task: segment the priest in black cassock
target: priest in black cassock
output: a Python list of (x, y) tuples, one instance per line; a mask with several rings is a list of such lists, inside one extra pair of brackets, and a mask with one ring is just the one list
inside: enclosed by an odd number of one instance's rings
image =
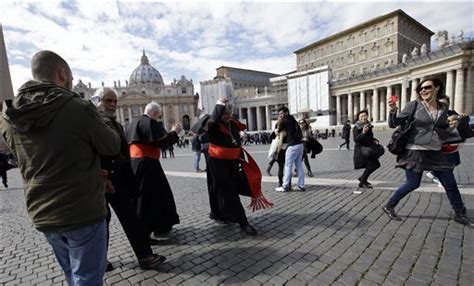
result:
[(257, 232), (249, 223), (246, 216), (245, 211), (240, 201), (239, 194), (249, 196), (253, 199), (249, 206), (254, 210), (273, 206), (265, 199), (261, 191), (261, 173), (256, 163), (246, 151), (242, 147), (240, 137), (240, 132), (246, 129), (245, 125), (236, 120), (231, 117), (231, 111), (227, 99), (223, 98), (217, 102), (212, 114), (206, 123), (206, 127), (209, 137), (209, 160), (207, 170), (207, 180), (211, 211), (210, 218), (219, 221), (239, 223), (242, 234), (256, 236)]
[(168, 133), (159, 121), (161, 108), (156, 102), (151, 102), (145, 108), (145, 113), (137, 119), (131, 122), (127, 130), (127, 138), (130, 150), (132, 168), (138, 182), (140, 191), (140, 196), (137, 201), (137, 209), (138, 215), (145, 225), (149, 235), (153, 232), (157, 237), (170, 232), (174, 224), (180, 224), (172, 191), (160, 163), (160, 147), (167, 147), (178, 142), (179, 138), (177, 134), (181, 131), (181, 126), (177, 123), (172, 126), (172, 131)]

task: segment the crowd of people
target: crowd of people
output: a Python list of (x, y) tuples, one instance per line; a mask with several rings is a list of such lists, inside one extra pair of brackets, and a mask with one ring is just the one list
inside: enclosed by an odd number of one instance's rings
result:
[[(105, 87), (98, 89), (90, 101), (85, 101), (72, 91), (72, 72), (66, 61), (54, 52), (42, 50), (33, 56), (31, 63), (33, 79), (23, 84), (14, 100), (5, 102), (0, 125), (3, 136), (18, 163), (24, 184), (27, 210), (35, 228), (44, 234), (64, 272), (68, 285), (101, 285), (105, 271), (114, 269), (107, 259), (112, 206), (142, 269), (155, 269), (166, 260), (164, 256), (154, 253), (151, 246), (158, 243), (158, 239), (166, 237), (180, 221), (172, 190), (160, 162), (164, 152), (180, 141), (181, 126), (176, 122), (168, 132), (161, 121), (161, 106), (153, 101), (144, 108), (144, 114), (129, 123), (125, 130), (116, 118), (118, 94), (111, 88)], [(285, 106), (278, 109), (278, 120), (272, 133), (249, 135), (245, 133), (246, 126), (232, 117), (232, 107), (226, 98), (219, 98), (212, 113), (198, 122), (191, 142), (195, 172), (206, 172), (210, 210), (209, 217), (217, 222), (238, 224), (243, 235), (256, 236), (258, 231), (248, 220), (239, 195), (251, 197), (251, 209), (255, 210), (274, 206), (263, 196), (261, 183), (262, 175), (257, 164), (243, 146), (248, 142), (272, 143), (271, 161), (266, 171), (269, 176), (273, 163), (278, 162), (278, 192), (305, 191), (305, 176), (303, 161), (309, 177), (314, 176), (308, 160), (308, 153), (313, 158), (323, 150), (306, 119), (296, 120)], [(389, 127), (410, 124), (406, 149), (397, 159), (397, 167), (405, 169), (406, 181), (392, 195), (382, 209), (393, 220), (401, 220), (394, 210), (400, 200), (419, 186), (424, 171), (431, 171), (445, 189), (455, 213), (455, 222), (472, 226), (452, 171), (461, 162), (455, 146), (473, 134), (463, 128), (465, 114), (460, 115), (447, 108), (441, 82), (436, 79), (424, 79), (418, 87), (418, 99), (410, 102), (399, 114), (394, 101), (390, 101)], [(376, 139), (366, 109), (357, 114), (352, 133), (354, 143), (354, 169), (365, 169), (359, 178), (359, 188), (374, 188), (367, 178), (380, 167), (379, 159), (384, 149)], [(342, 132), (343, 146), (350, 150), (350, 122), (346, 122)], [(3, 154), (0, 161), (3, 183), (6, 187), (5, 162)], [(205, 159), (205, 169), (200, 168), (201, 154)], [(297, 179), (295, 187), (290, 183), (294, 172)]]

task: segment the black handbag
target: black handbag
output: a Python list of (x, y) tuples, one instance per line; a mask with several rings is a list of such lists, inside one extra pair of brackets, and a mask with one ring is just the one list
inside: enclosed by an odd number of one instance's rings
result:
[(417, 101), (413, 110), (410, 116), (406, 122), (402, 125), (397, 127), (395, 131), (393, 132), (390, 140), (386, 148), (390, 151), (389, 152), (395, 155), (399, 155), (403, 154), (406, 150), (406, 146), (408, 142), (408, 131), (410, 130), (415, 118), (414, 117), (414, 113), (416, 112), (417, 106)]
[(384, 153), (385, 151), (383, 146), (379, 144), (375, 144), (375, 143), (368, 146), (360, 146), (362, 155), (366, 158), (371, 159), (377, 159), (381, 157)]

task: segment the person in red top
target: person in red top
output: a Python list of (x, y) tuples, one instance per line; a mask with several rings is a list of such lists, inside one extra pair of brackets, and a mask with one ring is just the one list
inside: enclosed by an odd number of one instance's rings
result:
[(211, 212), (209, 217), (217, 221), (239, 223), (242, 234), (253, 236), (257, 235), (256, 229), (249, 224), (238, 194), (252, 196), (251, 208), (256, 209), (269, 207), (273, 205), (266, 200), (261, 192), (261, 173), (255, 161), (242, 148), (239, 132), (245, 130), (246, 126), (231, 117), (231, 109), (227, 100), (223, 98), (217, 102), (212, 114), (207, 121), (206, 127), (209, 137), (209, 159), (207, 171), (207, 181)]

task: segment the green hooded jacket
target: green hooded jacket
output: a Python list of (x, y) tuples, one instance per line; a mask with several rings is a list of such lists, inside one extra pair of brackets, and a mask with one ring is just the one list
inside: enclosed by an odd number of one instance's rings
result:
[(120, 147), (120, 137), (105, 124), (92, 104), (80, 98), (77, 94), (49, 82), (29, 81), (19, 89), (19, 94), (4, 111), (0, 120), (0, 129), (4, 138), (18, 161), (23, 180), (28, 214), (39, 231), (71, 231), (98, 222), (106, 216), (104, 192), (104, 181), (100, 174), (100, 155), (117, 155)]

